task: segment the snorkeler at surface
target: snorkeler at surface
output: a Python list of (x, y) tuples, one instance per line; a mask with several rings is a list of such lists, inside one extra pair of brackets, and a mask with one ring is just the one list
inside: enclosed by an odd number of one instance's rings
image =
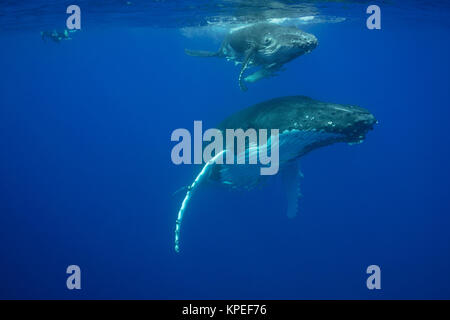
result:
[(57, 43), (58, 43), (62, 40), (70, 40), (73, 39), (69, 37), (69, 33), (75, 32), (75, 30), (70, 30), (72, 31), (66, 30), (62, 31), (62, 32), (54, 30), (55, 31), (41, 31), (41, 36), (44, 41), (45, 41), (48, 39), (49, 39)]

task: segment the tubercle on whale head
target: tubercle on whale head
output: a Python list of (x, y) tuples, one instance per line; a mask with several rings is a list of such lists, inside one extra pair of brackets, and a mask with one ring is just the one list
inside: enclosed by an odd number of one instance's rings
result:
[(260, 26), (261, 33), (258, 34), (258, 39), (259, 51), (267, 55), (276, 55), (279, 59), (288, 61), (294, 58), (310, 52), (316, 48), (318, 44), (317, 38), (312, 34), (303, 31), (295, 27), (280, 26), (272, 24), (261, 24), (254, 27)]
[(352, 105), (346, 105), (324, 103), (313, 108), (308, 108), (301, 113), (302, 121), (301, 126), (308, 130), (321, 131), (330, 133), (334, 133), (340, 136), (340, 141), (352, 144), (362, 142), (365, 138), (366, 135), (378, 122), (374, 115), (364, 108)]
[(280, 44), (285, 47), (294, 50), (300, 54), (308, 53), (315, 49), (318, 45), (318, 40), (316, 36), (312, 34), (302, 31), (296, 28), (291, 28), (290, 31), (283, 34), (279, 37)]
[(372, 130), (377, 121), (374, 115), (367, 110), (361, 107), (349, 105), (347, 106), (340, 105), (332, 107), (331, 115), (334, 117), (336, 125), (333, 129), (337, 132), (344, 134), (343, 142), (346, 142), (352, 144), (362, 142), (369, 131)]
[(302, 31), (300, 31), (300, 32), (297, 36), (299, 37), (296, 39), (292, 39), (291, 42), (293, 44), (299, 46), (304, 49), (304, 50), (309, 52), (316, 48), (318, 45), (318, 40), (316, 36)]
[(378, 123), (377, 119), (375, 118), (373, 114), (362, 108), (359, 108), (360, 112), (353, 115), (352, 119), (343, 130), (345, 134), (346, 138), (346, 142), (350, 144), (360, 143), (364, 141), (366, 134), (371, 130), (373, 130), (374, 125)]

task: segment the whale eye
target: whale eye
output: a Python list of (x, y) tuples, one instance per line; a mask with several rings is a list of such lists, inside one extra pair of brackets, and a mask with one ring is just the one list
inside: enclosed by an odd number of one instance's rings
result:
[(272, 38), (270, 37), (265, 37), (264, 40), (264, 44), (268, 45), (272, 42)]

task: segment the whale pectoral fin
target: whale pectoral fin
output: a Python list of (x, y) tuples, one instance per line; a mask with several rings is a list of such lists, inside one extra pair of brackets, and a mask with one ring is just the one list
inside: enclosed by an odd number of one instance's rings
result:
[(271, 77), (276, 75), (275, 73), (281, 69), (281, 66), (273, 65), (275, 66), (271, 66), (263, 68), (246, 77), (244, 80), (247, 82), (251, 83), (255, 82), (264, 78)]
[(220, 181), (224, 184), (226, 184), (237, 190), (251, 190), (264, 181), (267, 176), (262, 176), (260, 173), (261, 169), (261, 165), (251, 164), (250, 162), (252, 158), (257, 159), (259, 152), (259, 148), (256, 146), (252, 146), (235, 156), (235, 163), (238, 165), (222, 165), (219, 171), (220, 173)]
[(175, 228), (175, 251), (178, 252), (180, 251), (180, 234), (181, 226), (184, 214), (189, 203), (193, 195), (198, 188), (206, 179), (211, 172), (212, 167), (213, 167), (218, 159), (222, 157), (226, 150), (223, 150), (206, 163), (191, 185), (186, 188), (187, 191), (177, 215), (176, 223)]
[(271, 72), (270, 72), (263, 68), (255, 72), (248, 76), (244, 79), (246, 82), (253, 83), (261, 79), (271, 76)]
[(297, 215), (299, 198), (302, 196), (300, 190), (300, 180), (303, 176), (299, 168), (298, 162), (294, 162), (289, 164), (280, 172), (284, 191), (286, 196), (287, 204), (287, 215), (289, 218), (293, 218)]
[(221, 55), (220, 51), (216, 52), (205, 51), (197, 50), (193, 50), (185, 49), (185, 53), (190, 56), (201, 57), (218, 57)]
[(238, 80), (239, 82), (240, 89), (245, 92), (246, 90), (247, 92), (247, 88), (245, 85), (243, 81), (243, 75), (245, 71), (248, 67), (254, 56), (255, 50), (255, 48), (251, 48), (247, 54), (245, 58), (242, 66), (240, 72)]

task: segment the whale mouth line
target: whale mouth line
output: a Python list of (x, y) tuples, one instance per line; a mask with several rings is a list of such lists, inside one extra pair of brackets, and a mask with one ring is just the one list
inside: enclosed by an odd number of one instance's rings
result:
[(352, 126), (353, 128), (347, 136), (348, 140), (346, 141), (350, 144), (358, 144), (363, 142), (366, 138), (366, 136), (368, 132), (373, 130), (374, 126), (377, 122), (376, 120), (372, 121), (368, 120), (363, 120), (356, 122), (354, 126)]

